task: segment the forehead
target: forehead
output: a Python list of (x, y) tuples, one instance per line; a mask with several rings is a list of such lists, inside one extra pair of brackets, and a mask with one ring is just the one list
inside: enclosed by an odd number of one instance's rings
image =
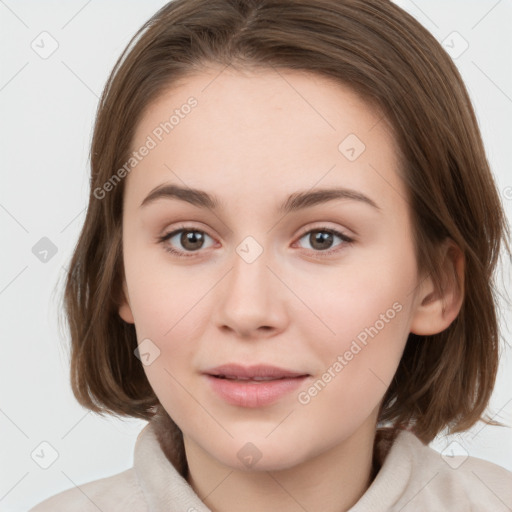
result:
[[(169, 88), (147, 107), (137, 127), (132, 147), (135, 151), (151, 141), (152, 148), (128, 176), (128, 193), (141, 200), (144, 193), (165, 181), (176, 182), (182, 181), (181, 185), (228, 193), (235, 185), (238, 192), (255, 198), (261, 193), (281, 196), (292, 189), (336, 185), (357, 187), (389, 196), (388, 201), (394, 201), (402, 188), (398, 175), (397, 146), (390, 126), (381, 112), (349, 88), (326, 78), (309, 73), (287, 70), (261, 70), (242, 73), (229, 68), (208, 70), (188, 76)], [(387, 181), (387, 191), (380, 190)]]

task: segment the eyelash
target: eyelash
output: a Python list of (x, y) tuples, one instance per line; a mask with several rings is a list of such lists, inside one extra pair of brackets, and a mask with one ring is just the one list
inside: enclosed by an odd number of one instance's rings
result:
[[(324, 227), (316, 227), (302, 233), (297, 240), (301, 239), (312, 232), (325, 232), (339, 237), (344, 243), (333, 249), (329, 249), (321, 251), (312, 249), (316, 256), (321, 258), (326, 257), (343, 249), (346, 245), (350, 245), (355, 241), (343, 233), (335, 229)], [(191, 227), (181, 226), (178, 228), (157, 238), (159, 243), (160, 243), (164, 246), (164, 250), (177, 257), (183, 258), (196, 257), (199, 251), (190, 251), (186, 252), (178, 251), (169, 246), (166, 242), (177, 234), (185, 231), (201, 233), (210, 236), (205, 231)]]

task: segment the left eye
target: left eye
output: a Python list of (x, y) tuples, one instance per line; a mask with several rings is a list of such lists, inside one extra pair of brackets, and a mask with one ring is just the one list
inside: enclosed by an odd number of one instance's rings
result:
[(345, 243), (351, 243), (353, 240), (337, 230), (326, 228), (318, 228), (309, 231), (302, 236), (299, 240), (306, 239), (310, 245), (312, 250), (317, 251), (329, 251), (332, 247), (335, 238), (338, 238), (344, 242), (337, 245), (345, 245)]

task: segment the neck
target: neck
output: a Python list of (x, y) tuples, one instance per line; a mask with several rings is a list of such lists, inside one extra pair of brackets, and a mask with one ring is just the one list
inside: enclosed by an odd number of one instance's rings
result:
[(360, 498), (371, 484), (376, 472), (373, 447), (375, 436), (375, 425), (357, 431), (352, 437), (324, 452), (293, 467), (277, 471), (241, 471), (224, 465), (211, 456), (192, 440), (185, 436), (184, 441), (189, 470), (187, 480), (197, 494), (213, 512), (224, 512), (242, 509), (247, 512), (260, 512), (270, 510), (279, 510), (283, 512), (302, 510), (322, 510), (322, 512), (340, 512), (349, 510)]
[(182, 477), (186, 479), (196, 493), (213, 512), (221, 512), (240, 509), (240, 503), (244, 504), (243, 509), (248, 512), (279, 509), (283, 511), (310, 510), (321, 510), (325, 512), (340, 512), (348, 510), (359, 500), (376, 476), (397, 434), (396, 429), (380, 429), (375, 433), (375, 425), (359, 431), (343, 443), (299, 465), (280, 471), (262, 471), (242, 472), (221, 464), (188, 438), (184, 439), (181, 431), (162, 406), (158, 405), (151, 422), (163, 452)]

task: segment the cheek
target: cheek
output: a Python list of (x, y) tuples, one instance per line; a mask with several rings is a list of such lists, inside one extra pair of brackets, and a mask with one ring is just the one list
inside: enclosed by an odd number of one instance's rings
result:
[(178, 285), (172, 287), (160, 285), (156, 286), (141, 286), (134, 302), (134, 317), (138, 342), (147, 339), (151, 340), (150, 346), (158, 353), (158, 357), (153, 364), (145, 366), (144, 369), (153, 388), (158, 395), (163, 390), (171, 396), (177, 396), (181, 394), (180, 383), (185, 385), (194, 369), (193, 364), (199, 341), (203, 338), (204, 319), (210, 317), (205, 308), (206, 301), (201, 301), (201, 297), (208, 291), (208, 286), (193, 288), (189, 286), (182, 287)]
[(389, 247), (379, 251), (368, 251), (359, 255), (357, 261), (351, 262), (325, 275), (325, 279), (317, 279), (318, 275), (297, 277), (294, 284), (298, 285), (304, 281), (301, 292), (307, 299), (307, 304), (315, 315), (311, 314), (303, 316), (303, 329), (309, 329), (311, 339), (318, 339), (318, 332), (326, 343), (322, 344), (322, 349), (329, 354), (334, 350), (346, 351), (355, 338), (363, 343), (379, 333), (379, 339), (385, 339), (387, 344), (402, 343), (403, 336), (408, 334), (408, 329), (411, 304), (417, 277), (416, 263), (412, 250), (400, 251)]
[(183, 326), (187, 326), (189, 337), (196, 323), (190, 321), (201, 307), (202, 298), (207, 295), (215, 281), (215, 277), (208, 268), (190, 267), (182, 267), (172, 264), (164, 249), (159, 247), (132, 247), (128, 246), (125, 255), (125, 264), (131, 307), (139, 340), (146, 337), (164, 340), (176, 335), (176, 330), (183, 330)]
[(193, 369), (194, 357), (198, 349), (198, 343), (204, 336), (205, 320), (211, 317), (208, 309), (209, 293), (215, 281), (211, 273), (188, 269), (182, 271), (161, 259), (148, 266), (141, 250), (139, 254), (132, 253), (125, 260), (130, 301), (138, 342), (145, 342), (157, 356), (152, 363), (144, 366), (144, 370), (152, 387), (159, 398), (163, 399), (162, 394), (172, 400), (180, 400), (184, 406), (188, 396), (180, 385), (187, 385)]
[(202, 337), (198, 318), (207, 318), (207, 313), (199, 300), (198, 294), (185, 287), (186, 292), (181, 293), (160, 286), (160, 287), (144, 287), (136, 301), (135, 325), (139, 342), (146, 339), (152, 340), (150, 345), (157, 355), (152, 363), (142, 366), (153, 390), (167, 411), (171, 411), (174, 421), (182, 425), (190, 414), (199, 414), (195, 409), (195, 403), (191, 398), (194, 382), (194, 358), (198, 351), (198, 342)]
[[(408, 325), (409, 305), (396, 302), (390, 306), (384, 298), (380, 301), (375, 300), (370, 310), (356, 318), (350, 316), (347, 310), (347, 322), (338, 322), (339, 332), (336, 342), (317, 346), (314, 354), (321, 355), (324, 366), (309, 385), (301, 390), (297, 398), (300, 413), (295, 418), (302, 417), (306, 423), (310, 423), (312, 428), (317, 424), (316, 418), (321, 418), (322, 437), (327, 441), (347, 436), (358, 428), (376, 411), (386, 392), (397, 369), (408, 335)], [(380, 317), (381, 310), (384, 316)]]
[(130, 302), (138, 342), (151, 353), (151, 364), (146, 364), (142, 357), (143, 367), (151, 386), (163, 404), (167, 399), (173, 401), (172, 411), (180, 410), (185, 407), (187, 397), (179, 383), (186, 386), (187, 374), (190, 374), (190, 363), (197, 348), (193, 340), (200, 339), (198, 318), (209, 318), (201, 299), (211, 287), (211, 280), (196, 273), (191, 280), (190, 273), (178, 272), (169, 265), (154, 262), (149, 266), (141, 251), (126, 253), (125, 264)]
[(317, 320), (302, 323), (302, 331), (307, 332), (311, 352), (317, 355), (323, 364), (318, 373), (319, 380), (314, 387), (304, 390), (302, 403), (315, 403), (319, 410), (329, 411), (329, 404), (339, 406), (332, 410), (333, 419), (342, 414), (352, 415), (355, 410), (359, 418), (369, 414), (381, 399), (390, 383), (398, 365), (409, 334), (413, 303), (413, 293), (416, 277), (416, 264), (412, 251), (389, 250), (369, 255), (331, 277), (322, 293), (310, 293), (308, 297), (313, 308), (320, 312), (320, 316), (331, 332), (326, 336), (315, 335), (321, 325)]

